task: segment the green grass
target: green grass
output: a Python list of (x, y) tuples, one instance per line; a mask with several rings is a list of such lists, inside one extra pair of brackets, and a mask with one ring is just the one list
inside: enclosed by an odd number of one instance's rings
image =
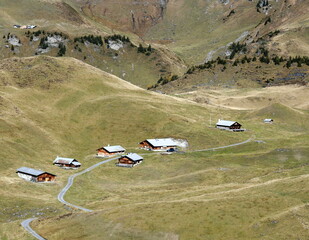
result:
[[(3, 201), (8, 198), (14, 196), (14, 200), (7, 205), (14, 205), (19, 201), (24, 201), (22, 210), (26, 212), (30, 209), (48, 205), (54, 206), (58, 211), (62, 212), (61, 204), (57, 202), (56, 195), (64, 185), (67, 178), (73, 172), (63, 170), (51, 165), (52, 161), (57, 155), (78, 158), (82, 163), (84, 168), (101, 160), (97, 159), (85, 159), (86, 156), (95, 154), (95, 149), (103, 145), (112, 144), (119, 144), (133, 148), (138, 147), (138, 142), (151, 137), (165, 137), (169, 136), (188, 139), (193, 149), (200, 147), (211, 147), (217, 144), (217, 138), (222, 138), (222, 144), (227, 144), (240, 140), (230, 133), (215, 130), (205, 131), (204, 119), (208, 117), (209, 110), (186, 101), (145, 91), (121, 80), (91, 67), (73, 59), (65, 58), (36, 57), (21, 59), (7, 59), (1, 62), (1, 67), (5, 77), (1, 85), (1, 143), (3, 147), (1, 152), (2, 174), (1, 181), (4, 185), (1, 190)], [(23, 181), (17, 177), (15, 172), (20, 166), (25, 166), (40, 169), (58, 174), (57, 183), (49, 185), (37, 185)], [(3, 217), (3, 222), (8, 221), (15, 210), (13, 210)], [(244, 133), (241, 137), (242, 141), (250, 136)], [(41, 199), (39, 204), (32, 197)], [(32, 66), (30, 71), (26, 66)], [(13, 189), (15, 194), (10, 193)]]
[[(74, 238), (81, 239), (81, 232), (86, 232), (86, 239), (96, 238), (97, 232), (109, 233), (111, 229), (103, 230), (105, 224), (100, 219), (110, 220), (113, 227), (117, 223), (145, 233), (146, 239), (152, 239), (158, 232), (171, 233), (185, 239), (202, 239), (206, 236), (210, 239), (255, 239), (262, 233), (267, 237), (282, 236), (287, 233), (293, 238), (297, 236), (308, 237), (307, 231), (293, 232), (291, 226), (286, 226), (275, 232), (271, 231), (272, 226), (265, 223), (275, 220), (282, 222), (289, 220), (284, 213), (288, 209), (308, 203), (306, 178), (308, 178), (308, 145), (304, 143), (302, 137), (283, 142), (290, 147), (290, 143), (297, 143), (298, 148), (291, 147), (284, 152), (278, 151), (279, 147), (283, 147), (282, 142), (276, 141), (263, 144), (253, 142), (239, 147), (212, 152), (196, 153), (182, 155), (160, 156), (147, 156), (142, 164), (132, 169), (117, 168), (111, 163), (102, 166), (91, 173), (79, 177), (67, 196), (70, 201), (97, 210), (94, 214), (87, 215), (76, 215), (71, 219), (56, 221), (54, 219), (46, 221), (44, 225), (35, 225), (41, 234), (57, 240), (57, 234), (64, 229), (54, 231), (55, 227), (61, 225), (73, 226), (74, 231), (65, 231), (65, 235), (75, 233)], [(98, 223), (79, 231), (78, 227), (70, 224), (72, 220), (80, 224), (84, 221)], [(302, 214), (301, 219), (306, 220), (306, 214)]]
[[(11, 231), (24, 219), (30, 217), (36, 212), (43, 212), (44, 219), (34, 222), (33, 227), (41, 234), (49, 239), (100, 239), (100, 235), (106, 238), (143, 239), (202, 239), (206, 236), (210, 239), (253, 239), (263, 232), (269, 237), (273, 236), (268, 225), (268, 218), (280, 213), (279, 218), (284, 223), (290, 219), (290, 212), (283, 214), (289, 208), (307, 203), (306, 189), (308, 145), (308, 112), (297, 110), (278, 104), (256, 111), (235, 111), (210, 108), (182, 99), (146, 91), (74, 59), (66, 58), (37, 57), (20, 59), (8, 59), (0, 63), (3, 74), (1, 87), (1, 119), (0, 123), (1, 139), (1, 203), (1, 238), (16, 239), (28, 239), (27, 234), (19, 227), (19, 234)], [(74, 184), (65, 197), (67, 201), (95, 210), (91, 215), (76, 211), (69, 215), (62, 215), (72, 212), (63, 207), (55, 198), (73, 171), (66, 171), (50, 164), (57, 155), (76, 158), (82, 162), (82, 170), (102, 160), (92, 157), (98, 147), (109, 144), (119, 144), (134, 152), (141, 140), (156, 137), (171, 137), (187, 139), (190, 145), (187, 153), (170, 155), (145, 155), (145, 162), (132, 169), (116, 168), (113, 161), (75, 179)], [(57, 174), (57, 181), (53, 184), (36, 184), (25, 182), (16, 176), (15, 170), (22, 166), (37, 168)], [(237, 120), (250, 130), (241, 134), (209, 128), (210, 112), (213, 119), (221, 118)], [(221, 146), (243, 141), (254, 136), (253, 141), (238, 147), (206, 152), (192, 152), (192, 150)], [(275, 114), (275, 124), (267, 125), (260, 122), (270, 114)], [(292, 229), (282, 225), (278, 234), (288, 233), (296, 237)], [(30, 65), (34, 71), (32, 76), (24, 66)], [(254, 141), (262, 140), (266, 143), (259, 143)], [(253, 228), (257, 223), (261, 228)], [(307, 236), (305, 232), (298, 236)]]

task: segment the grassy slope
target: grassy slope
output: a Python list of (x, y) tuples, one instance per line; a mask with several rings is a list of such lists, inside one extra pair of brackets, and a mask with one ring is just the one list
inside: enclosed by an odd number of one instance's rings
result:
[(309, 66), (304, 64), (300, 67), (297, 67), (295, 63), (289, 69), (284, 66), (285, 62), (279, 65), (275, 65), (272, 61), (270, 64), (262, 63), (258, 60), (257, 61), (243, 64), (239, 62), (238, 66), (232, 66), (231, 62), (224, 66), (222, 65), (216, 65), (210, 69), (205, 69), (201, 70), (197, 69), (191, 74), (186, 73), (178, 79), (164, 85), (160, 85), (153, 89), (168, 93), (180, 93), (194, 91), (201, 89), (218, 88), (253, 88), (285, 85), (286, 84), (305, 84), (309, 82)]
[[(269, 1), (271, 7), (267, 14), (257, 12), (256, 7), (256, 3), (251, 1), (230, 1), (225, 5), (216, 0), (208, 1), (197, 0), (191, 1), (170, 0), (164, 17), (158, 24), (153, 26), (146, 34), (146, 38), (155, 41), (164, 42), (168, 44), (169, 48), (178, 54), (190, 64), (202, 63), (211, 51), (214, 59), (219, 55), (224, 57), (225, 47), (228, 43), (236, 41), (246, 31), (249, 35), (244, 39), (247, 44), (255, 46), (258, 40), (266, 35), (270, 32), (280, 30), (279, 36), (269, 40), (267, 44), (268, 49), (282, 56), (308, 55), (308, 21), (308, 5), (303, 1)], [(266, 19), (269, 18), (272, 22), (265, 24)], [(252, 51), (256, 51), (255, 47)]]
[[(6, 79), (1, 85), (2, 107), (2, 146), (1, 159), (5, 159), (1, 172), (3, 187), (1, 191), (1, 199), (11, 211), (2, 215), (1, 234), (9, 239), (27, 239), (24, 230), (12, 235), (12, 230), (23, 219), (41, 209), (45, 216), (59, 215), (65, 211), (56, 200), (56, 196), (71, 171), (64, 171), (49, 164), (56, 155), (72, 156), (80, 160), (85, 168), (101, 160), (91, 158), (98, 146), (109, 144), (120, 144), (135, 152), (138, 140), (150, 137), (170, 136), (189, 139), (191, 150), (223, 145), (244, 140), (254, 134), (256, 139), (266, 142), (254, 142), (238, 147), (224, 150), (165, 156), (145, 156), (145, 161), (139, 166), (132, 169), (116, 168), (113, 162), (103, 165), (92, 172), (77, 178), (65, 199), (98, 211), (91, 214), (75, 213), (33, 223), (34, 228), (49, 239), (99, 239), (103, 237), (114, 239), (124, 238), (145, 239), (203, 239), (253, 239), (263, 235), (267, 239), (285, 236), (307, 238), (309, 232), (292, 230), (296, 228), (301, 230), (306, 222), (308, 163), (308, 112), (291, 109), (278, 103), (256, 111), (237, 111), (208, 109), (184, 100), (145, 91), (97, 69), (73, 59), (63, 58), (37, 57), (24, 59), (7, 59), (0, 64)], [(58, 174), (58, 182), (48, 185), (37, 185), (25, 182), (17, 178), (14, 170), (21, 165), (43, 169)], [(207, 127), (210, 111), (213, 118), (237, 119), (250, 131), (243, 133), (230, 133)], [(276, 120), (273, 125), (264, 125), (261, 120), (270, 116)], [(19, 210), (29, 214), (24, 216), (13, 215)], [(22, 151), (22, 158), (15, 158), (18, 151)], [(53, 212), (47, 212), (47, 207), (52, 207)], [(14, 201), (5, 201), (14, 195)]]
[(227, 15), (231, 11), (229, 7), (214, 1), (207, 2), (198, 0), (192, 1), (170, 1), (166, 14), (161, 22), (152, 28), (147, 34), (147, 38), (153, 40), (169, 40), (173, 42), (168, 47), (185, 59), (188, 63), (193, 64), (200, 63), (205, 59), (208, 52), (215, 50), (227, 44), (236, 40), (243, 33), (252, 29), (258, 23), (262, 16), (257, 13), (252, 3), (242, 3), (240, 7), (236, 9), (236, 13), (232, 18), (223, 23), (223, 17)]
[[(31, 58), (14, 58), (2, 60), (0, 64), (1, 71), (0, 84), (1, 96), (0, 100), (1, 114), (0, 125), (2, 150), (0, 159), (2, 165), (0, 181), (2, 185), (1, 192), (1, 222), (13, 221), (13, 223), (3, 223), (1, 237), (8, 236), (9, 239), (19, 238), (25, 238), (26, 233), (22, 231), (17, 235), (11, 233), (11, 229), (21, 220), (41, 212), (46, 216), (64, 213), (64, 210), (56, 200), (56, 196), (60, 189), (64, 186), (67, 176), (73, 173), (69, 171), (64, 171), (50, 164), (57, 155), (78, 158), (85, 168), (100, 160), (91, 158), (96, 148), (108, 144), (120, 144), (134, 149), (139, 141), (152, 137), (164, 137), (169, 136), (188, 139), (191, 149), (203, 148), (236, 142), (247, 139), (251, 134), (247, 133), (239, 135), (207, 128), (205, 121), (209, 116), (210, 110), (188, 101), (174, 98), (145, 91), (104, 72), (76, 60), (68, 58), (34, 57)], [(16, 176), (15, 170), (22, 166), (26, 166), (49, 171), (58, 175), (57, 183), (47, 185), (27, 183)], [(214, 111), (212, 116), (217, 117)], [(227, 112), (227, 116), (233, 113)]]
[[(98, 210), (91, 214), (78, 214), (62, 219), (51, 218), (41, 223), (34, 223), (35, 228), (50, 239), (55, 239), (65, 235), (67, 239), (99, 239), (98, 234), (116, 239), (126, 232), (126, 238), (156, 239), (161, 233), (161, 239), (231, 239), (282, 239), (287, 236), (291, 239), (297, 238), (306, 239), (309, 235), (306, 226), (308, 222), (308, 186), (307, 182), (308, 170), (308, 112), (296, 111), (280, 104), (276, 104), (258, 111), (244, 112), (239, 117), (251, 131), (255, 133), (256, 138), (265, 142), (253, 142), (239, 147), (212, 152), (188, 153), (184, 155), (159, 156), (147, 156), (143, 164), (133, 169), (115, 168), (111, 162), (77, 179), (75, 187), (69, 192), (68, 199), (76, 203)], [(275, 124), (265, 125), (260, 120), (274, 113)]]
[[(289, 85), (287, 86), (282, 86), (262, 88), (258, 88), (224, 89), (220, 88), (200, 89), (193, 91), (176, 94), (177, 96), (197, 102), (201, 104), (208, 104), (216, 107), (233, 109), (238, 110), (251, 110), (264, 108), (275, 103), (279, 102), (293, 108), (305, 110), (309, 110), (309, 103), (303, 100), (307, 98), (309, 93), (309, 89), (307, 86)], [(271, 114), (271, 115), (267, 117), (276, 117)]]

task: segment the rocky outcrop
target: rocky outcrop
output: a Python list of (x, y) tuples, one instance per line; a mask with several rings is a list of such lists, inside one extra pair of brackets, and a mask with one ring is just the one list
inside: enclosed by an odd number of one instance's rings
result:
[(168, 4), (169, 0), (150, 0), (146, 1), (140, 0), (129, 0), (117, 1), (111, 0), (99, 1), (92, 1), (90, 0), (84, 3), (81, 8), (84, 13), (85, 14), (92, 18), (100, 21), (106, 25), (113, 28), (117, 28), (120, 30), (131, 31), (141, 36), (146, 32), (153, 26), (157, 24), (164, 17)]

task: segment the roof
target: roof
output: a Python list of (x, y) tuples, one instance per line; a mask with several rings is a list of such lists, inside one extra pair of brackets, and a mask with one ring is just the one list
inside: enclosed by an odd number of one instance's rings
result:
[(46, 172), (39, 170), (34, 169), (26, 167), (22, 167), (18, 169), (17, 168), (17, 172), (19, 172), (34, 176), (39, 176), (45, 173), (52, 174), (50, 175), (56, 176), (56, 175)]
[(71, 163), (75, 166), (81, 166), (81, 163), (77, 162), (76, 162)]
[(124, 156), (121, 157), (126, 157), (134, 161), (143, 160), (143, 159), (144, 158), (139, 155), (135, 153), (130, 153)]
[(122, 151), (124, 152), (125, 150), (122, 146), (118, 145), (114, 145), (116, 146), (106, 146), (102, 148), (111, 153), (112, 152), (122, 152)]
[(74, 161), (78, 162), (77, 161), (77, 160), (73, 158), (66, 158), (57, 156), (55, 160), (53, 161), (54, 165), (55, 163), (70, 164)]
[(170, 146), (177, 146), (178, 144), (174, 139), (170, 138), (164, 138), (160, 139), (146, 139), (145, 141), (149, 142), (153, 147)]
[(269, 122), (273, 121), (273, 119), (264, 119), (265, 122)]
[(227, 126), (231, 126), (236, 123), (238, 123), (234, 121), (222, 120), (219, 119), (217, 123), (216, 124), (216, 125)]

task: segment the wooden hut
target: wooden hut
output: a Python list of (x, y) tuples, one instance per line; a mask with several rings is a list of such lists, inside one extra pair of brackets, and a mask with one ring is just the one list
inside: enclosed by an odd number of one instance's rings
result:
[(76, 169), (80, 167), (81, 166), (81, 162), (80, 164), (76, 159), (72, 158), (65, 158), (57, 156), (55, 160), (53, 161), (53, 165), (54, 165), (65, 168)]
[(156, 151), (165, 151), (172, 148), (177, 148), (178, 144), (174, 139), (170, 138), (162, 138), (160, 139), (147, 139), (141, 142), (140, 143), (140, 148), (147, 150)]
[(117, 146), (108, 146), (102, 147), (96, 150), (98, 151), (97, 154), (98, 157), (107, 157), (111, 156), (125, 153), (126, 150), (121, 146), (119, 145), (115, 145)]
[(216, 122), (216, 127), (219, 129), (234, 131), (238, 131), (242, 130), (241, 127), (242, 125), (239, 123), (235, 121), (221, 120), (219, 119), (217, 123)]
[(16, 174), (17, 172), (18, 176), (28, 181), (37, 182), (48, 182), (55, 181), (55, 179), (56, 175), (46, 172), (39, 170), (34, 169), (26, 167), (22, 167), (18, 169), (17, 168)]
[(133, 167), (138, 164), (139, 164), (143, 161), (143, 157), (135, 153), (129, 153), (129, 154), (122, 156), (118, 159), (118, 163), (116, 163), (117, 166), (124, 167)]

